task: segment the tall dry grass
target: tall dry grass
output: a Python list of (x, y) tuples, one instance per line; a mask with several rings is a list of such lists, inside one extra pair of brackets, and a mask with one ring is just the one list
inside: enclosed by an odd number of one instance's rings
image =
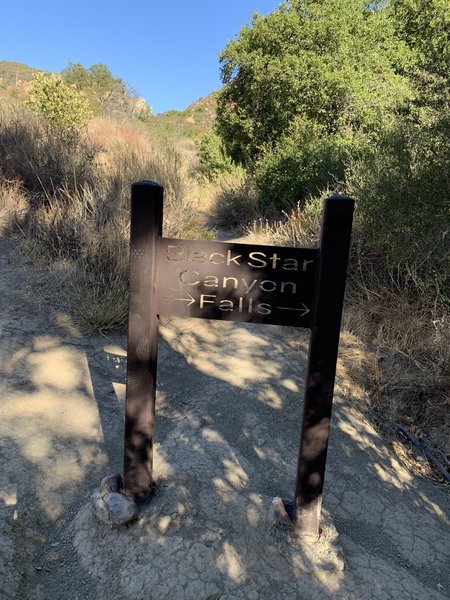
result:
[(257, 218), (260, 214), (258, 199), (258, 191), (251, 177), (248, 176), (244, 169), (237, 167), (232, 171), (224, 174), (215, 182), (210, 184), (209, 188), (211, 201), (211, 212), (213, 213), (215, 222), (219, 227), (236, 228), (242, 229), (248, 223)]
[(28, 112), (20, 104), (10, 104), (0, 108), (0, 163), (2, 181), (19, 181), (28, 194), (29, 204), (35, 206), (49, 194), (56, 192), (62, 187), (72, 190), (92, 181), (94, 176), (94, 162), (95, 148), (85, 138), (73, 136), (69, 140), (36, 116)]
[(144, 179), (156, 181), (165, 188), (164, 220), (164, 234), (170, 237), (200, 237), (205, 234), (201, 217), (194, 196), (187, 165), (176, 150), (170, 146), (155, 148), (142, 126), (98, 118), (84, 133), (68, 142), (64, 137), (59, 138), (40, 121), (21, 108), (15, 107), (0, 114), (0, 216), (4, 227), (20, 232), (30, 252), (52, 266), (74, 314), (84, 323), (98, 331), (106, 331), (127, 323), (129, 210), (131, 183)]
[(375, 257), (362, 253), (358, 243), (354, 244), (347, 288), (347, 304), (344, 316), (344, 328), (360, 338), (371, 355), (373, 368), (367, 373), (361, 372), (356, 376), (364, 382), (369, 394), (371, 411), (381, 429), (386, 432), (395, 422), (418, 427), (426, 432), (430, 441), (450, 454), (450, 317), (448, 309), (441, 301), (440, 295), (424, 295), (416, 287), (382, 264), (380, 257)]
[(250, 238), (258, 239), (262, 243), (284, 246), (301, 247), (317, 247), (319, 242), (320, 226), (323, 205), (322, 198), (311, 198), (304, 204), (299, 203), (288, 212), (283, 211), (282, 218), (278, 219), (260, 218), (251, 222), (245, 223), (244, 230)]
[[(349, 268), (338, 371), (338, 386), (348, 397), (354, 397), (355, 390), (360, 390), (357, 401), (366, 404), (382, 433), (391, 432), (397, 422), (421, 428), (429, 436), (429, 440), (450, 455), (450, 316), (439, 289), (434, 293), (423, 294), (423, 287), (415, 283), (421, 279), (410, 272), (405, 274), (388, 266), (382, 256), (372, 254), (363, 241), (356, 219)], [(258, 219), (245, 226), (248, 236), (259, 243), (283, 246), (314, 247), (318, 245), (324, 194), (298, 205), (278, 219)]]

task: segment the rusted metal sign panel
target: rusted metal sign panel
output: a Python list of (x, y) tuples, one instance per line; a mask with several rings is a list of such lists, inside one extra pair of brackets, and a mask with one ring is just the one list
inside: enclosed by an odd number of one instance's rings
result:
[(264, 246), (218, 242), (210, 242), (159, 238), (156, 277), (155, 299), (157, 314), (161, 315), (174, 315), (213, 319), (306, 327), (310, 325), (318, 250)]

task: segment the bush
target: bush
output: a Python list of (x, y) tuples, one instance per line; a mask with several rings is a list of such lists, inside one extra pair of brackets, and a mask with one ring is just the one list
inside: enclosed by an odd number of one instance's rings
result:
[(358, 221), (368, 253), (384, 257), (388, 269), (399, 274), (406, 281), (411, 280), (421, 293), (425, 290), (433, 296), (438, 295), (442, 300), (449, 297), (448, 278), (450, 271), (450, 246), (448, 242), (450, 231), (448, 216), (450, 192), (450, 119), (433, 123), (405, 120), (398, 121), (394, 129), (386, 133), (379, 146), (364, 157), (352, 162), (347, 174), (347, 189), (358, 201)]
[(203, 135), (197, 146), (197, 151), (199, 159), (199, 173), (211, 181), (215, 181), (221, 174), (233, 171), (233, 161), (227, 154), (224, 146), (218, 135), (212, 132), (210, 132)]
[(263, 240), (268, 244), (272, 245), (292, 247), (317, 247), (319, 242), (320, 226), (323, 208), (323, 196), (309, 197), (305, 202), (299, 203), (288, 212), (284, 212), (284, 218), (278, 220), (272, 221), (261, 219), (255, 221), (246, 228), (247, 235), (259, 239), (263, 244)]
[(47, 201), (47, 198), (58, 194), (60, 190), (64, 190), (62, 198), (67, 199), (66, 193), (93, 182), (96, 148), (81, 136), (68, 137), (55, 135), (54, 128), (42, 119), (19, 107), (0, 110), (0, 175), (7, 180), (18, 180), (28, 192), (28, 203), (35, 206)]
[(257, 162), (255, 169), (255, 180), (261, 192), (260, 201), (263, 207), (272, 204), (281, 209), (287, 209), (293, 206), (297, 201), (304, 201), (308, 196), (317, 194), (319, 190), (331, 187), (337, 187), (344, 175), (344, 164), (346, 157), (357, 149), (356, 138), (348, 137), (338, 134), (327, 136), (323, 126), (304, 118), (297, 118), (287, 134), (283, 136), (273, 148), (268, 148)]
[(86, 125), (92, 115), (88, 100), (84, 93), (73, 86), (66, 84), (60, 76), (53, 74), (37, 73), (34, 77), (26, 104), (31, 110), (45, 119), (54, 129), (58, 133), (64, 136), (71, 136), (77, 133), (82, 126)]
[[(0, 119), (0, 160), (3, 175), (8, 174), (0, 186), (0, 209), (9, 222), (18, 225), (31, 251), (52, 266), (74, 312), (82, 322), (99, 331), (106, 331), (126, 323), (127, 315), (130, 197), (131, 183), (144, 179), (153, 179), (165, 187), (164, 234), (170, 237), (199, 237), (202, 232), (202, 224), (197, 207), (193, 201), (185, 166), (176, 150), (168, 148), (156, 153), (140, 128), (114, 126), (111, 121), (103, 125), (103, 152), (92, 155), (88, 168), (78, 179), (70, 174), (77, 149), (62, 138), (52, 147), (59, 174), (50, 169), (48, 154), (52, 138), (39, 120), (25, 111), (16, 111)], [(79, 151), (93, 146), (79, 137)], [(20, 213), (16, 210), (20, 199)]]
[[(350, 395), (357, 386), (363, 386), (369, 409), (379, 428), (385, 433), (397, 422), (419, 426), (427, 432), (431, 441), (444, 449), (448, 445), (450, 426), (450, 402), (448, 394), (449, 376), (449, 314), (442, 302), (442, 294), (433, 293), (421, 294), (417, 284), (417, 276), (408, 279), (400, 268), (390, 269), (380, 248), (375, 253), (365, 242), (364, 215), (358, 214), (363, 203), (363, 198), (357, 207), (346, 292), (346, 304), (343, 323), (344, 339), (349, 335), (353, 340), (353, 350), (344, 344), (340, 352), (340, 378), (351, 378), (346, 393)], [(260, 243), (284, 246), (317, 247), (323, 206), (323, 196), (314, 196), (284, 214), (284, 219), (273, 222), (265, 220), (255, 221), (246, 231)], [(359, 356), (355, 359), (355, 340)], [(380, 216), (379, 227), (383, 227)], [(337, 384), (342, 385), (338, 378)]]
[(450, 362), (449, 313), (433, 295), (418, 295), (416, 286), (411, 281), (409, 286), (387, 270), (379, 258), (367, 254), (361, 245), (354, 244), (346, 296), (348, 305), (344, 315), (344, 329), (353, 333), (364, 343), (367, 352), (372, 355), (375, 367), (368, 372), (349, 365), (352, 373), (362, 381), (371, 412), (382, 433), (391, 433), (396, 422), (419, 427), (425, 431), (431, 443), (436, 444), (444, 451), (450, 452), (450, 399), (448, 392), (450, 377), (449, 366)]
[(22, 214), (26, 213), (27, 208), (27, 204), (24, 192), (20, 181), (16, 180), (5, 180), (0, 183), (0, 235), (12, 229), (19, 218), (20, 219)]
[(214, 215), (216, 223), (220, 226), (243, 228), (255, 219), (260, 215), (259, 204), (259, 196), (258, 191), (252, 178), (248, 176), (244, 169), (237, 167), (232, 173), (224, 175), (218, 182), (214, 197)]

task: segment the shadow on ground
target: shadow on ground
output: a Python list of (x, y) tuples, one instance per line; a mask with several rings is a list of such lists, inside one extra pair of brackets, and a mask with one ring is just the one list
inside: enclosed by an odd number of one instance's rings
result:
[[(319, 565), (314, 576), (303, 572), (309, 557), (287, 552), (282, 533), (268, 526), (265, 518), (273, 497), (292, 498), (294, 489), (306, 357), (289, 346), (293, 330), (269, 326), (241, 325), (172, 318), (161, 329), (159, 356), (155, 464), (157, 490), (153, 499), (141, 507), (141, 520), (122, 531), (109, 531), (96, 522), (88, 505), (77, 515), (75, 544), (83, 564), (99, 576), (102, 590), (111, 577), (124, 598), (164, 597), (197, 598), (354, 598), (441, 597), (447, 587), (448, 535), (448, 497), (439, 489), (415, 478), (403, 468), (360, 412), (343, 399), (336, 399), (327, 473), (324, 511), (333, 515), (348, 564), (345, 573), (334, 569), (332, 564)], [(117, 427), (111, 428), (111, 414), (103, 400), (104, 386), (95, 384), (95, 373), (108, 369), (115, 391), (124, 398), (125, 353), (110, 345), (103, 356), (98, 355), (90, 368), (105, 440), (117, 435)], [(110, 465), (117, 463), (116, 445), (111, 441)]]
[(448, 497), (442, 489), (413, 476), (401, 466), (349, 397), (336, 398), (326, 481), (324, 509), (335, 521), (346, 560), (346, 571), (327, 569), (326, 559), (314, 575), (303, 572), (309, 557), (288, 549), (285, 530), (268, 526), (265, 516), (274, 497), (293, 497), (305, 368), (306, 337), (294, 350), (290, 341), (300, 334), (287, 328), (177, 319), (167, 320), (161, 328), (158, 381), (155, 464), (157, 490), (153, 499), (141, 507), (141, 519), (123, 530), (112, 530), (95, 519), (88, 497), (104, 475), (121, 471), (125, 369), (124, 335), (110, 340), (79, 335), (54, 314), (50, 317), (45, 305), (23, 295), (27, 284), (2, 245), (0, 279), (5, 305), (0, 317), (0, 598), (29, 600), (102, 600), (113, 596), (134, 600), (176, 598), (203, 600), (260, 599), (383, 598), (441, 599), (449, 596), (449, 560)]

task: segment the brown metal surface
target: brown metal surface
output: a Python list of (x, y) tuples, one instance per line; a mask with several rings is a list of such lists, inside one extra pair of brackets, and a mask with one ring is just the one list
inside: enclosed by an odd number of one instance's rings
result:
[(318, 251), (314, 249), (288, 248), (219, 242), (197, 241), (161, 238), (158, 243), (158, 259), (156, 293), (156, 302), (158, 315), (177, 315), (202, 318), (306, 327), (310, 326), (314, 284)]
[(153, 481), (152, 470), (153, 454), (153, 430), (155, 407), (158, 328), (158, 321), (154, 298), (154, 286), (156, 270), (156, 250), (158, 237), (162, 232), (163, 188), (152, 182), (142, 182), (132, 185), (131, 211), (130, 256), (129, 311), (124, 445), (124, 493), (138, 500), (146, 497), (151, 493)]
[(339, 338), (350, 243), (354, 204), (353, 199), (343, 196), (334, 196), (326, 199), (323, 216), (314, 307), (312, 316), (310, 346), (298, 467), (293, 520), (300, 531), (318, 536), (328, 443)]

